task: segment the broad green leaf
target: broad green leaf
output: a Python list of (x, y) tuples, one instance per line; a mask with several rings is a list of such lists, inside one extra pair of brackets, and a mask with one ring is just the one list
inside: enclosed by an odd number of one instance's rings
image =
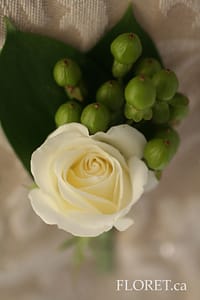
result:
[(111, 30), (104, 35), (101, 39), (88, 53), (89, 57), (93, 58), (97, 62), (98, 62), (100, 66), (104, 66), (104, 69), (110, 72), (112, 65), (113, 61), (113, 57), (110, 51), (110, 44), (119, 34), (127, 32), (134, 32), (139, 36), (142, 43), (143, 48), (142, 57), (152, 57), (157, 58), (160, 62), (161, 60), (160, 56), (153, 42), (150, 37), (139, 24), (135, 18), (133, 12), (132, 5), (130, 5), (122, 18)]
[[(67, 97), (62, 88), (58, 87), (55, 83), (52, 76), (52, 69), (57, 60), (67, 56), (77, 61), (80, 65), (83, 72), (83, 76), (89, 91), (89, 96), (86, 102), (93, 102), (95, 99), (95, 92), (99, 85), (111, 77), (111, 67), (113, 59), (110, 53), (110, 43), (118, 34), (129, 31), (134, 31), (140, 36), (143, 46), (143, 56), (153, 56), (159, 58), (159, 55), (152, 41), (149, 37), (143, 30), (134, 18), (131, 7), (129, 7), (124, 16), (119, 23), (98, 42), (96, 46), (85, 55), (72, 47), (61, 42), (42, 36), (30, 33), (19, 32), (7, 19), (7, 36), (5, 44), (0, 56), (0, 88), (1, 92), (0, 107), (0, 118), (2, 126), (11, 144), (27, 170), (30, 170), (30, 160), (32, 152), (40, 145), (51, 131), (55, 129), (54, 118), (55, 111), (61, 103), (67, 101)], [(106, 72), (101, 71), (103, 67)]]
[(55, 63), (60, 59), (66, 56), (75, 60), (81, 66), (83, 73), (83, 77), (86, 81), (90, 95), (89, 101), (93, 101), (96, 89), (106, 76), (101, 75), (101, 70), (83, 54), (70, 46), (58, 41), (42, 36), (30, 33), (19, 32), (7, 19), (7, 36), (6, 41), (0, 56), (0, 89), (1, 93), (0, 100), (0, 116), (1, 124), (11, 144), (27, 170), (30, 170), (30, 160), (32, 152), (42, 143), (50, 132), (55, 129), (54, 118), (55, 111), (61, 103), (67, 101), (67, 97), (63, 89), (57, 86), (54, 81), (52, 74), (52, 70)]

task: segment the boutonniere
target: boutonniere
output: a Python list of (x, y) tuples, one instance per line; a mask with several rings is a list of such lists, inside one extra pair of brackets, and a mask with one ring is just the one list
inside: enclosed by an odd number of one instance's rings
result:
[(29, 191), (28, 197), (35, 212), (48, 224), (54, 224), (74, 236), (66, 242), (65, 246), (73, 244), (76, 248), (76, 256), (82, 257), (86, 247), (91, 247), (100, 259), (101, 264), (106, 267), (110, 265), (114, 236), (117, 231), (124, 231), (132, 225), (133, 221), (128, 215), (134, 204), (144, 193), (158, 184), (162, 173), (178, 149), (179, 137), (174, 126), (186, 116), (188, 111), (188, 98), (178, 90), (178, 79), (175, 73), (164, 65), (152, 40), (135, 19), (130, 6), (122, 18), (92, 49), (84, 53), (59, 41), (35, 34), (22, 32), (16, 29), (9, 19), (5, 18), (7, 29), (7, 38), (0, 56), (0, 88), (1, 92), (0, 111), (1, 123), (10, 142), (24, 166), (32, 176), (36, 186)]

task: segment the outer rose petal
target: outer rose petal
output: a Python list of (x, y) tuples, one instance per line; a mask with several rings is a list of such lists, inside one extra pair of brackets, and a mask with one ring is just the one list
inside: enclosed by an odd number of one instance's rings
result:
[(59, 150), (64, 148), (69, 143), (67, 138), (66, 140), (63, 136), (58, 136), (50, 138), (49, 138), (37, 149), (33, 152), (31, 159), (31, 171), (34, 177), (35, 181), (38, 186), (46, 191), (53, 193), (55, 192), (55, 178), (51, 175), (54, 173), (51, 171), (52, 165), (51, 167), (52, 162), (55, 158)]
[(49, 139), (56, 136), (57, 135), (64, 133), (62, 132), (73, 134), (80, 136), (89, 136), (89, 132), (87, 127), (79, 123), (67, 123), (69, 124), (65, 124), (61, 126), (60, 126), (47, 137), (47, 139)]
[(138, 200), (144, 191), (144, 188), (147, 183), (148, 179), (148, 169), (144, 162), (139, 159), (136, 157), (132, 157), (129, 161), (130, 176), (132, 181), (133, 195), (132, 199), (133, 199), (131, 203), (133, 204), (134, 203)]
[(55, 214), (59, 212), (58, 208), (56, 205), (55, 200), (50, 197), (37, 188), (33, 189), (32, 189), (29, 194), (29, 198), (31, 202), (32, 207), (36, 213), (36, 214), (42, 218), (45, 223), (50, 224), (55, 224)]
[(145, 139), (144, 135), (134, 128), (128, 125), (124, 124), (124, 125), (115, 126), (110, 128), (106, 133), (102, 132), (98, 132), (94, 135), (91, 137), (93, 138), (100, 141), (110, 144), (119, 150), (126, 159), (128, 159), (132, 156), (136, 156), (142, 159), (144, 147), (146, 143), (146, 139)]
[(32, 206), (37, 215), (41, 217), (44, 222), (48, 224), (56, 224), (59, 228), (64, 230), (76, 236), (97, 236), (106, 231), (110, 230), (113, 226), (116, 220), (116, 215), (111, 215), (93, 214), (81, 212), (70, 210), (65, 213), (59, 211), (54, 202), (49, 196), (45, 194), (39, 189), (33, 189), (29, 194), (29, 198), (30, 198)]
[(145, 192), (153, 190), (157, 185), (158, 185), (159, 181), (156, 177), (154, 173), (154, 172), (149, 170), (148, 173), (148, 180), (146, 185), (145, 186)]
[(120, 231), (124, 231), (130, 227), (134, 222), (131, 218), (121, 218), (117, 220), (115, 224), (115, 228), (119, 230)]

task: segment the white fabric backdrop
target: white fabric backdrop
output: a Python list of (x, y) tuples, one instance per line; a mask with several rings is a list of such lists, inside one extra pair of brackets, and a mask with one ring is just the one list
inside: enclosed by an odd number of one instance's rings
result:
[[(132, 0), (138, 20), (153, 38), (160, 52), (167, 67), (174, 69), (178, 75), (180, 82), (180, 90), (186, 93), (190, 99), (190, 115), (178, 129), (182, 138), (182, 144), (178, 153), (164, 175), (159, 187), (153, 192), (143, 197), (135, 206), (132, 212), (135, 219), (135, 225), (125, 233), (119, 235), (117, 246), (117, 268), (113, 274), (101, 276), (96, 271), (91, 263), (87, 263), (78, 274), (74, 274), (71, 262), (71, 252), (60, 252), (57, 248), (67, 235), (55, 227), (45, 225), (33, 212), (27, 198), (27, 187), (30, 183), (30, 179), (22, 167), (6, 140), (2, 131), (0, 133), (0, 296), (2, 300), (27, 300), (103, 299), (144, 299), (197, 300), (200, 293), (199, 281), (200, 277), (199, 255), (200, 251), (200, 223), (199, 219), (200, 207), (200, 86), (200, 0)], [(0, 44), (3, 45), (5, 34), (2, 16), (8, 14), (21, 29), (42, 33), (70, 43), (84, 50), (92, 46), (104, 32), (120, 18), (127, 6), (128, 1), (124, 0), (24, 0), (0, 0)], [(188, 286), (188, 292), (183, 293), (124, 293), (115, 291), (115, 279), (171, 279), (177, 282), (186, 282)]]

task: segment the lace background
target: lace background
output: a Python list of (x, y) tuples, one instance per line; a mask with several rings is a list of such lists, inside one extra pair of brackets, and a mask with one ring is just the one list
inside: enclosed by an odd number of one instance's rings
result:
[[(200, 82), (200, 0), (133, 0), (135, 13), (139, 21), (153, 38), (167, 67), (174, 69), (180, 79), (180, 89), (190, 97), (190, 116), (179, 126), (179, 131), (182, 138), (182, 144), (178, 153), (171, 164), (167, 169), (159, 186), (156, 190), (146, 195), (134, 206), (132, 213), (135, 219), (135, 225), (125, 233), (118, 235), (117, 248), (117, 266), (114, 274), (104, 275), (98, 274), (89, 262), (85, 264), (79, 274), (75, 274), (70, 260), (72, 251), (60, 252), (58, 247), (68, 235), (53, 226), (45, 225), (33, 212), (27, 197), (27, 190), (26, 186), (30, 184), (30, 179), (19, 162), (8, 143), (2, 131), (0, 133), (0, 300), (37, 300), (94, 299), (99, 300), (106, 299), (191, 300), (199, 300), (200, 290), (200, 223), (199, 219), (200, 209)], [(17, 25), (24, 30), (42, 33), (69, 42), (83, 50), (88, 48), (95, 44), (99, 37), (120, 18), (127, 6), (128, 1), (122, 0), (0, 0), (0, 46), (4, 45), (5, 31), (2, 18), (5, 14), (12, 18)], [(187, 282), (188, 292), (150, 292), (124, 293), (115, 291), (115, 279), (170, 279), (176, 282)]]

